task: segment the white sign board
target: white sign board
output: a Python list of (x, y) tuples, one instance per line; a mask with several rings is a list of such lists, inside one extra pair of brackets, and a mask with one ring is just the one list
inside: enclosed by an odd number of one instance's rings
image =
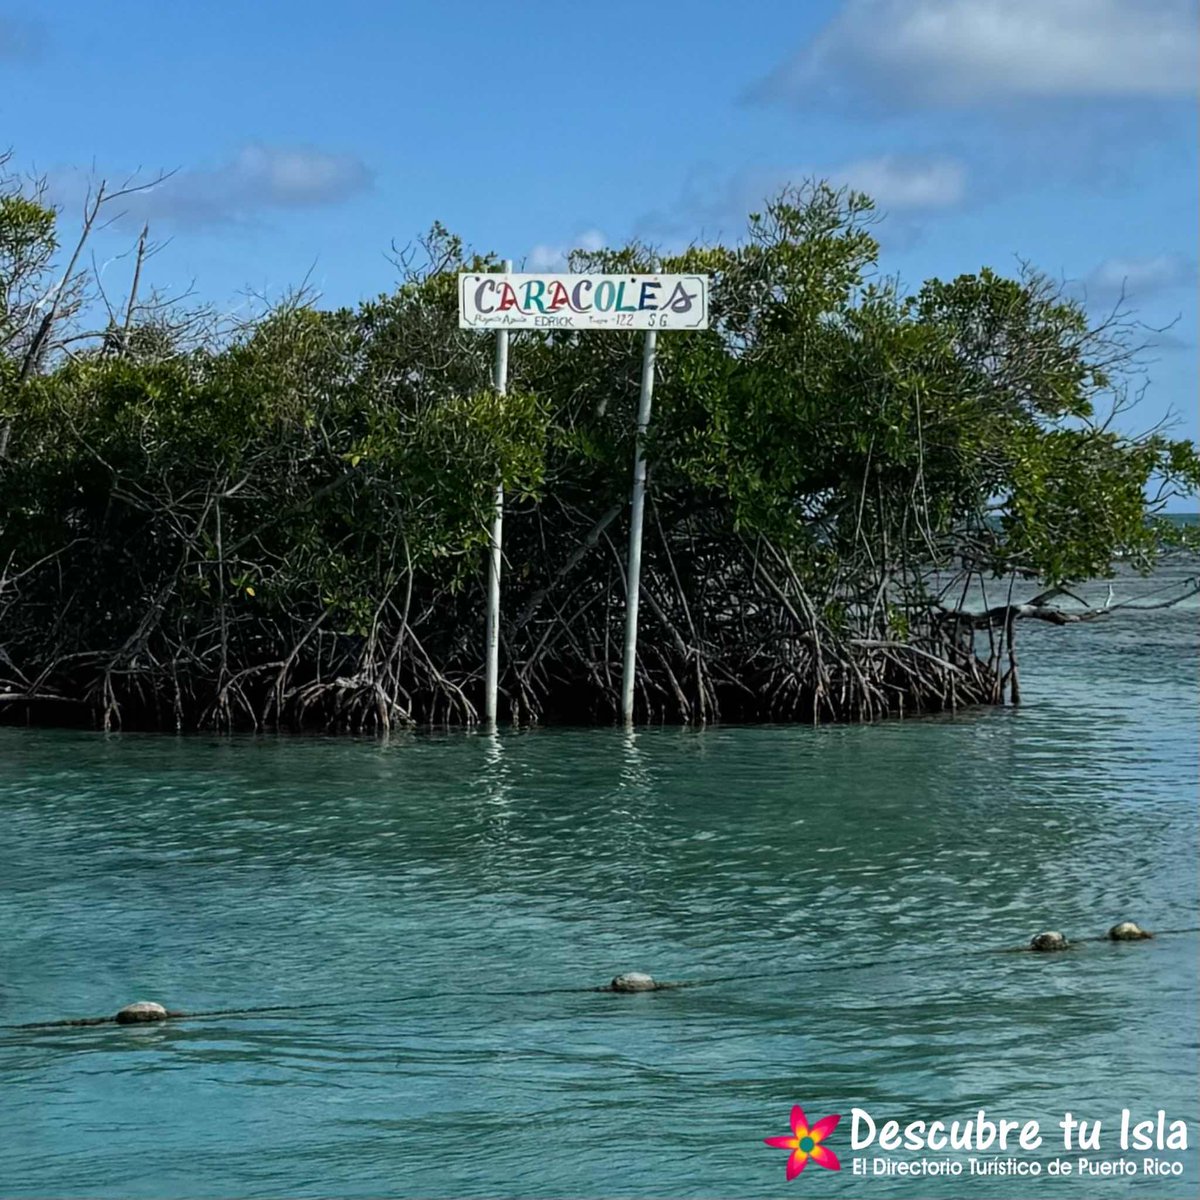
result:
[(691, 330), (708, 328), (708, 277), (701, 275), (645, 275), (462, 273), (459, 277), (459, 327), (479, 329), (523, 329)]

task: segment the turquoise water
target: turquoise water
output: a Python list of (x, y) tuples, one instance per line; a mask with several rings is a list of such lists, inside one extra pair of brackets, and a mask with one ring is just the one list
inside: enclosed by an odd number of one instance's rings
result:
[[(403, 737), (389, 741), (173, 738), (0, 729), (0, 1024), (99, 1014), (144, 997), (189, 1010), (276, 1005), (322, 1006), (181, 1021), (158, 1027), (0, 1030), (0, 1194), (7, 1196), (764, 1196), (777, 1194), (884, 1197), (1195, 1196), (1198, 935), (1186, 932), (1131, 946), (1091, 943), (1062, 956), (994, 953), (1048, 927), (1091, 937), (1127, 915), (1160, 930), (1197, 926), (1197, 608), (1193, 605), (1085, 627), (1023, 629), (1024, 708), (866, 728), (577, 731)], [(852, 1175), (848, 1115), (830, 1141), (845, 1167), (784, 1183), (784, 1155), (761, 1140), (784, 1131), (794, 1102), (815, 1118), (861, 1106), (881, 1121), (988, 1116), (1040, 1121), (1049, 1136), (1065, 1110), (1103, 1122), (1107, 1147), (1122, 1109), (1189, 1120), (1185, 1175), (1171, 1179), (865, 1179)], [(703, 985), (633, 997), (581, 991), (629, 968)]]

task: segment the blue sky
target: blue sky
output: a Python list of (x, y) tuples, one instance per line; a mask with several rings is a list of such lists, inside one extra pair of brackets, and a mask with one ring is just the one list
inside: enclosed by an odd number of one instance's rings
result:
[(0, 0), (0, 146), (11, 146), (20, 169), (45, 173), (72, 218), (83, 177), (176, 171), (96, 243), (106, 280), (119, 294), (135, 221), (147, 216), (164, 248), (153, 261), (154, 282), (235, 308), (246, 291), (274, 296), (307, 276), (330, 306), (388, 290), (396, 275), (385, 254), (440, 220), (477, 247), (551, 270), (565, 249), (641, 237), (666, 246), (740, 233), (746, 212), (778, 185), (816, 174), (871, 191), (885, 213), (882, 267), (910, 284), (981, 267), (1016, 270), (1021, 257), (1082, 291), (1096, 310), (1112, 304), (1124, 281), (1130, 304), (1147, 326), (1175, 325), (1148, 352), (1151, 389), (1135, 423), (1148, 424), (1174, 409), (1178, 434), (1196, 437), (1196, 6), (1189, 0), (780, 0), (571, 3), (228, 2), (17, 5)]

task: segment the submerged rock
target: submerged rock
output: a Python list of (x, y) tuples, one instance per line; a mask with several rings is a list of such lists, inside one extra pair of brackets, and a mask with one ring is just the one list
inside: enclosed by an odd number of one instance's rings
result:
[(1122, 921), (1112, 927), (1108, 932), (1108, 939), (1115, 941), (1124, 941), (1149, 939), (1154, 937), (1153, 933), (1144, 930), (1133, 921)]
[(139, 1001), (130, 1004), (119, 1010), (115, 1017), (115, 1021), (119, 1024), (129, 1024), (159, 1021), (165, 1020), (168, 1016), (167, 1010), (161, 1005), (155, 1002)]
[(1053, 931), (1041, 932), (1030, 940), (1030, 949), (1037, 952), (1051, 952), (1069, 949), (1069, 942), (1061, 932)]
[(659, 986), (650, 975), (638, 972), (630, 972), (616, 976), (612, 981), (610, 987), (613, 992), (637, 992), (654, 990)]

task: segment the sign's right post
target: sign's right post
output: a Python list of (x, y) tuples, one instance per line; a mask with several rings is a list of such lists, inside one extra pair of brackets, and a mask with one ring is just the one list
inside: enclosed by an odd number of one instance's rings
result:
[(647, 471), (644, 442), (650, 419), (655, 368), (657, 330), (645, 331), (631, 504), (630, 534), (626, 584), (627, 594), (623, 665), (621, 710), (623, 722), (627, 728), (633, 725), (642, 540)]

